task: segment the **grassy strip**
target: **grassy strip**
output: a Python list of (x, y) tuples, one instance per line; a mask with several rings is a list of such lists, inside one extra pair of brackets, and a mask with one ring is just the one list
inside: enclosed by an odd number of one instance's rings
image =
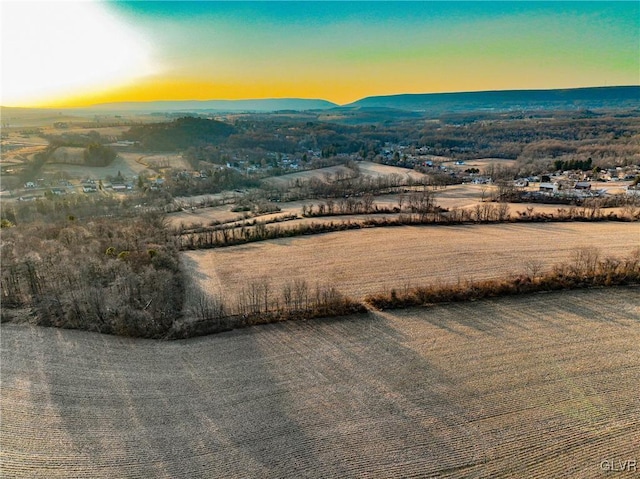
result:
[(459, 282), (455, 284), (439, 284), (409, 288), (399, 292), (393, 288), (390, 292), (368, 295), (364, 302), (374, 308), (383, 310), (413, 307), (440, 303), (470, 301), (494, 297), (515, 295), (545, 291), (565, 290), (598, 286), (611, 286), (635, 284), (640, 283), (640, 250), (636, 250), (628, 257), (622, 260), (607, 258), (600, 260), (597, 248), (583, 248), (574, 253), (574, 260), (569, 264), (564, 263), (554, 267), (552, 271), (538, 275), (532, 274), (524, 274), (511, 278)]

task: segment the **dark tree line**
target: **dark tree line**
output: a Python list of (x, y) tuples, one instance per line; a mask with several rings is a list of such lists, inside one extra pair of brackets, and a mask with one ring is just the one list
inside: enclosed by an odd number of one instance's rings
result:
[(584, 160), (554, 160), (554, 168), (557, 170), (578, 170), (587, 171), (592, 170), (593, 166), (593, 162), (591, 158)]
[(151, 150), (161, 150), (168, 151), (183, 150), (195, 145), (210, 144), (216, 144), (236, 131), (232, 125), (215, 120), (192, 117), (184, 117), (168, 123), (158, 123), (134, 126), (122, 136), (127, 140), (138, 141), (143, 148)]
[(118, 154), (111, 148), (98, 143), (90, 143), (84, 151), (83, 155), (84, 163), (89, 166), (98, 166), (102, 167), (111, 164)]

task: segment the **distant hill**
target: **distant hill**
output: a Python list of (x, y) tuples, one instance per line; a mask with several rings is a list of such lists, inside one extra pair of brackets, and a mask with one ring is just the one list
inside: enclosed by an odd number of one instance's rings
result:
[(340, 105), (321, 99), (305, 99), (289, 98), (234, 100), (200, 100), (102, 103), (88, 107), (74, 108), (41, 109), (0, 107), (4, 124), (8, 118), (14, 125), (18, 119), (28, 122), (32, 117), (52, 117), (63, 114), (84, 116), (109, 113), (135, 114), (180, 113), (247, 112), (254, 113), (319, 111), (344, 123), (357, 123), (371, 121), (382, 121), (410, 117), (417, 113), (437, 114), (463, 112), (529, 110), (558, 110), (640, 108), (640, 85), (627, 86), (597, 87), (567, 89), (537, 90), (511, 90), (470, 92), (406, 94), (367, 97), (346, 105)]
[(86, 110), (97, 111), (150, 112), (207, 112), (211, 111), (226, 112), (266, 112), (286, 110), (300, 111), (328, 109), (339, 106), (326, 100), (312, 99), (283, 98), (279, 99), (230, 100), (212, 100), (168, 101), (134, 102), (105, 103), (86, 108)]
[(389, 108), (412, 111), (430, 111), (436, 113), (448, 111), (452, 112), (484, 110), (521, 110), (548, 109), (552, 110), (633, 107), (640, 107), (640, 86), (617, 86), (615, 87), (600, 87), (569, 89), (541, 90), (517, 90), (447, 93), (421, 94), (406, 94), (368, 97), (344, 106), (351, 107), (366, 107)]

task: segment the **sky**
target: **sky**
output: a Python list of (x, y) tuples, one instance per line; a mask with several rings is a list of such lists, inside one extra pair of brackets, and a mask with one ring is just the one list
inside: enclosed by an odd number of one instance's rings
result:
[(368, 96), (408, 93), (565, 88), (640, 84), (640, 2), (444, 1), (317, 1), (253, 2), (45, 1), (4, 1), (0, 4), (2, 77), (0, 103), (5, 106), (86, 106), (100, 103), (126, 101), (281, 98), (319, 98), (343, 104)]

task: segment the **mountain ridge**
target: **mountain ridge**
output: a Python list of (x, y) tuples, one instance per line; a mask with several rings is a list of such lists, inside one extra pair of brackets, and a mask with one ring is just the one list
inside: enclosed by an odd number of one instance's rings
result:
[(474, 92), (461, 92), (389, 95), (365, 97), (344, 107), (366, 107), (393, 108), (414, 111), (438, 110), (457, 111), (468, 111), (476, 109), (489, 109), (508, 110), (513, 109), (568, 108), (599, 108), (627, 103), (631, 106), (640, 106), (640, 85), (590, 87), (563, 89), (509, 90), (494, 90)]
[[(632, 107), (640, 107), (640, 85), (626, 85), (554, 89), (496, 90), (462, 92), (426, 93), (408, 93), (365, 97), (353, 102), (341, 105), (322, 99), (282, 98), (228, 100), (177, 100), (114, 102), (97, 104), (85, 107), (63, 108), (35, 108), (31, 109), (52, 110), (71, 112), (188, 113), (228, 112), (255, 112), (262, 113), (288, 110), (297, 111), (324, 110), (351, 110), (364, 108), (391, 109), (409, 112), (429, 112), (433, 113), (490, 110), (499, 111), (537, 109), (578, 109)], [(3, 109), (22, 109), (22, 107), (10, 107), (2, 106)]]
[(302, 110), (327, 109), (340, 106), (332, 102), (321, 99), (279, 98), (269, 98), (267, 99), (212, 100), (166, 100), (146, 102), (119, 102), (103, 103), (83, 108), (89, 110), (107, 110), (124, 109), (134, 111), (142, 106), (141, 111), (179, 111), (183, 110), (200, 111), (257, 111)]

